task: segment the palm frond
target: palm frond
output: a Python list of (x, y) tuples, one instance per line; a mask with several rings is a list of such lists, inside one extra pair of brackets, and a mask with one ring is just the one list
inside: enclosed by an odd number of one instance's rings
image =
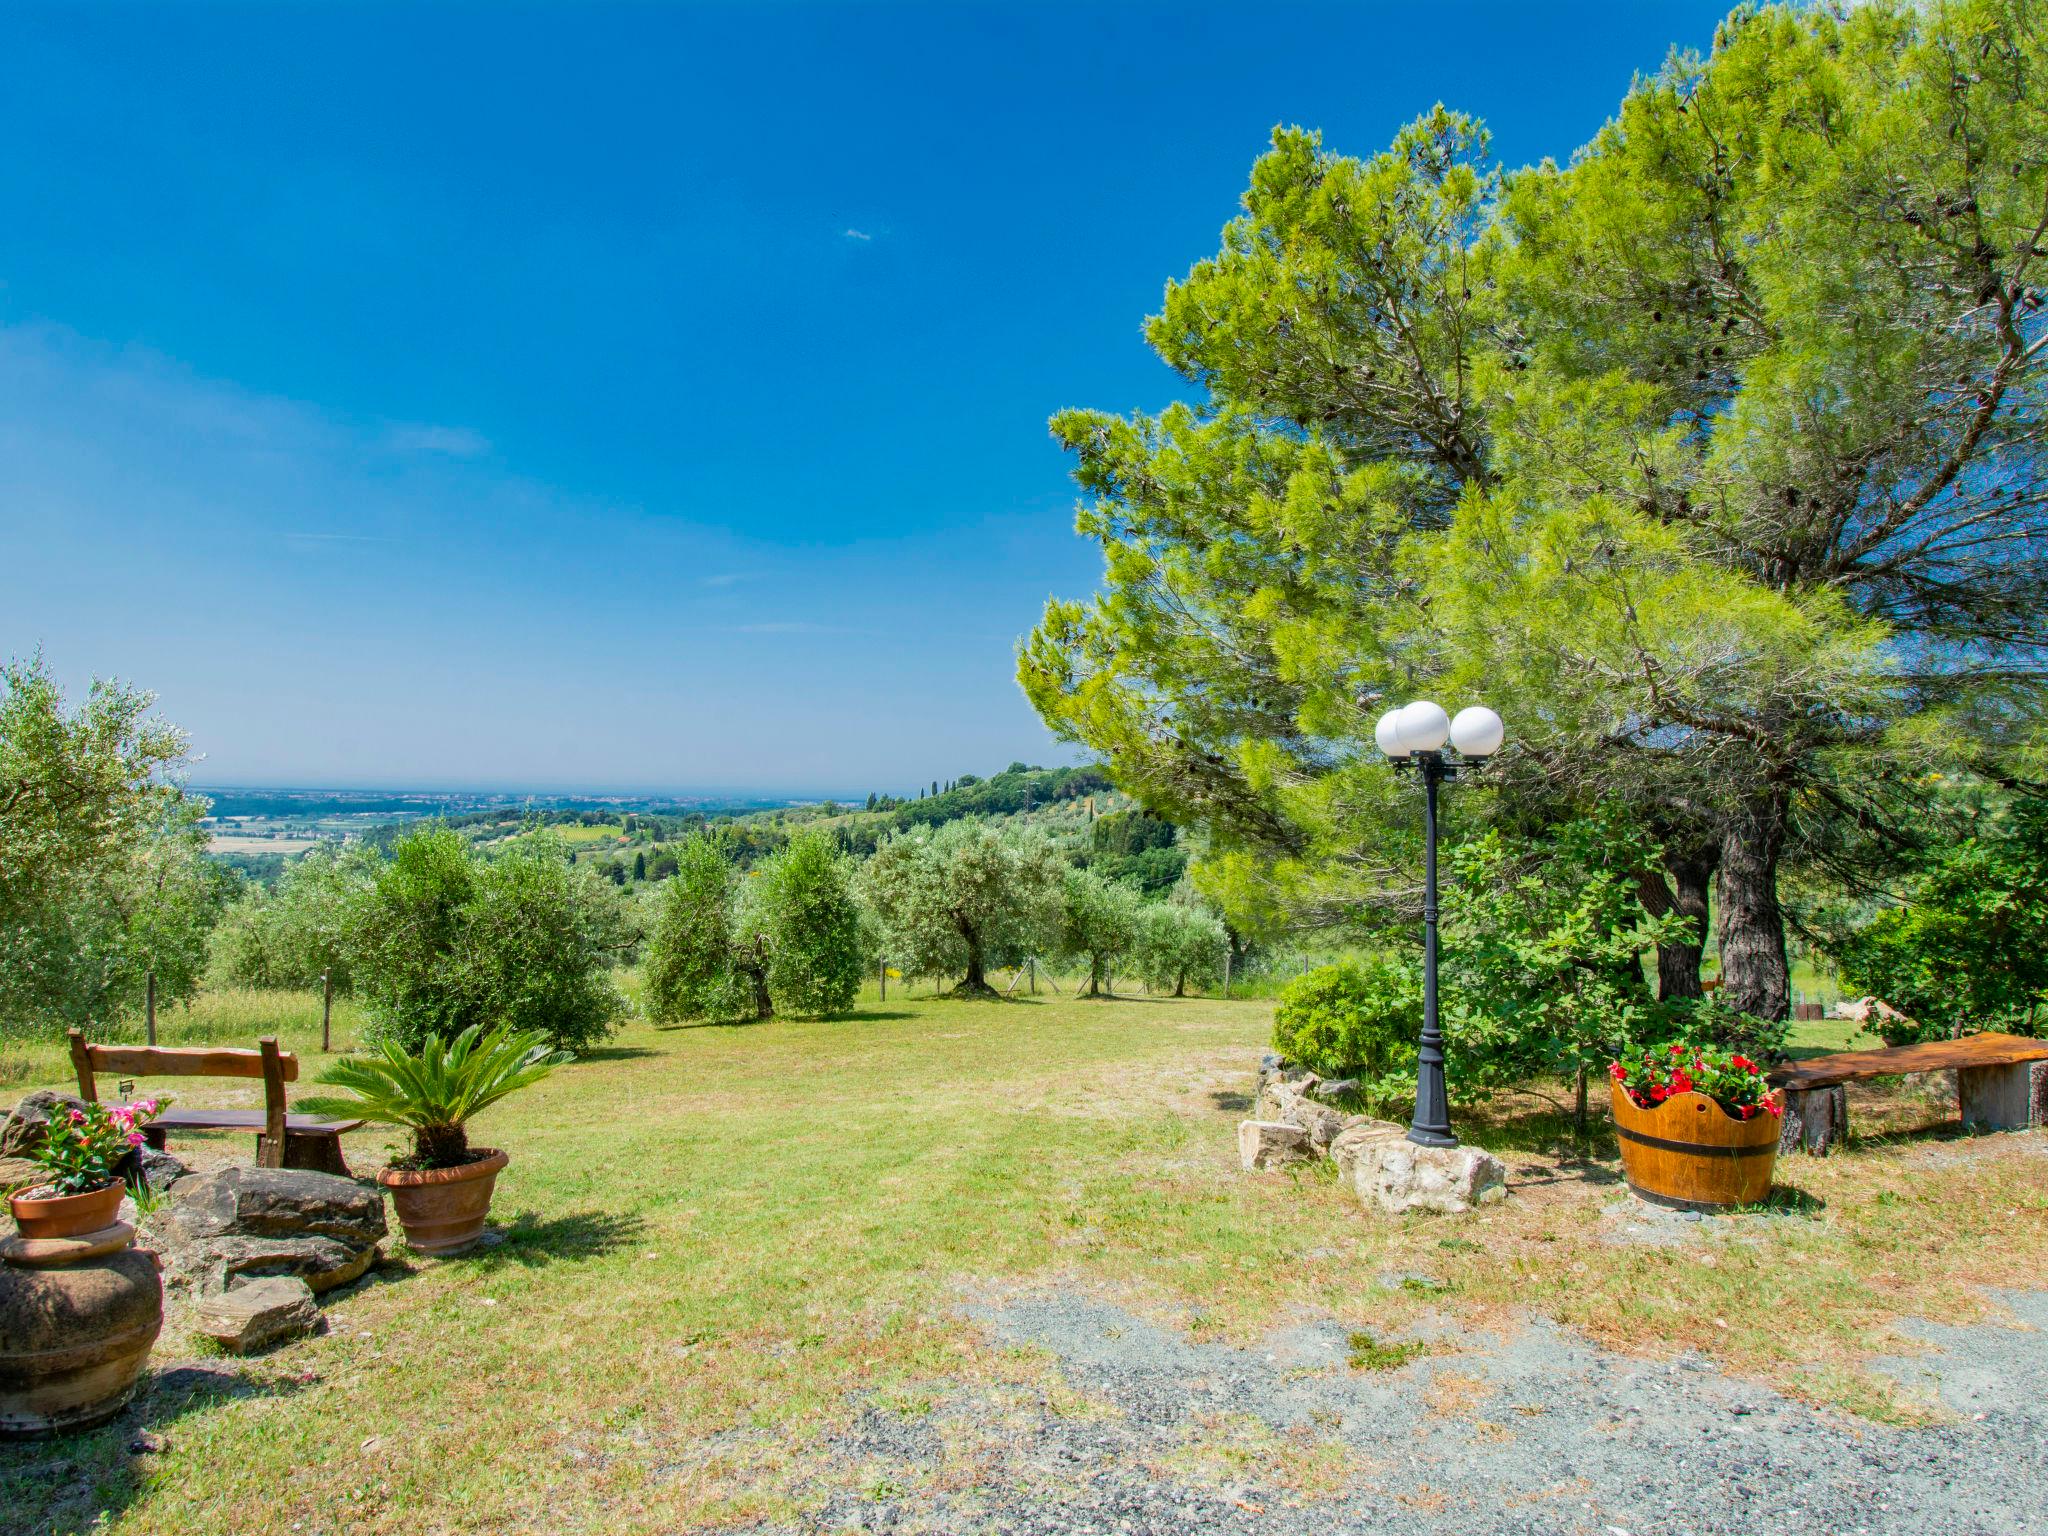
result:
[(487, 1033), (473, 1025), (448, 1042), (428, 1040), (416, 1054), (387, 1041), (373, 1053), (339, 1060), (320, 1072), (314, 1082), (346, 1090), (346, 1094), (315, 1095), (300, 1100), (296, 1107), (306, 1112), (358, 1118), (419, 1129), (460, 1125), (509, 1094), (537, 1082), (555, 1067), (574, 1060), (572, 1053), (551, 1050), (539, 1032), (516, 1032), (505, 1024)]

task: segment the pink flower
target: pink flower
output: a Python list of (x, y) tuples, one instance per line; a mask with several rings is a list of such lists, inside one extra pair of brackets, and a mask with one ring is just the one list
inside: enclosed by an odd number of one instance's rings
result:
[(74, 1109), (69, 1112), (70, 1121), (74, 1124), (83, 1124), (86, 1118), (85, 1114), (77, 1109)]
[(127, 1138), (128, 1144), (132, 1147), (138, 1147), (144, 1144), (146, 1139), (140, 1131), (129, 1131)]

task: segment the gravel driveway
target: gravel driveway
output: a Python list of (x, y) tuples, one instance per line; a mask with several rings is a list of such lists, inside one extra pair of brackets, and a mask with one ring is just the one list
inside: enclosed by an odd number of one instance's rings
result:
[[(908, 1417), (872, 1407), (834, 1450), (875, 1474), (859, 1492), (836, 1492), (803, 1532), (1116, 1533), (1243, 1533), (1423, 1532), (1677, 1536), (1686, 1533), (1940, 1532), (1947, 1536), (2048, 1531), (2048, 1294), (2002, 1296), (2025, 1326), (1920, 1327), (1930, 1353), (1883, 1367), (1948, 1410), (1931, 1427), (1893, 1428), (1814, 1409), (1692, 1359), (1653, 1364), (1609, 1354), (1540, 1321), (1507, 1338), (1443, 1333), (1425, 1355), (1395, 1370), (1353, 1371), (1345, 1332), (1327, 1323), (1297, 1328), (1251, 1350), (1194, 1342), (1101, 1300), (1057, 1291), (965, 1303), (962, 1311), (999, 1342), (1047, 1350), (1089, 1411), (1050, 1395), (1022, 1408), (936, 1387), (931, 1409)], [(906, 1494), (947, 1450), (981, 1444), (981, 1476)]]

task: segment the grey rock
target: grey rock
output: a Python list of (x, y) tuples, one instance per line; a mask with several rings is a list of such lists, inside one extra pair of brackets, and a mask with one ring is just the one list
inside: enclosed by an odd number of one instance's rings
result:
[(41, 1183), (46, 1176), (40, 1166), (24, 1158), (16, 1157), (0, 1157), (0, 1196)]
[(1481, 1149), (1470, 1147), (1437, 1148), (1418, 1145), (1403, 1138), (1375, 1141), (1359, 1156), (1355, 1183), (1361, 1202), (1395, 1214), (1416, 1210), (1455, 1214), (1506, 1198), (1505, 1171), (1499, 1160)]
[(235, 1167), (214, 1174), (181, 1178), (172, 1185), (166, 1203), (150, 1224), (150, 1235), (167, 1259), (172, 1285), (195, 1287), (202, 1294), (218, 1294), (243, 1280), (267, 1276), (297, 1276), (318, 1293), (355, 1280), (377, 1261), (387, 1228), (381, 1191), (345, 1178), (302, 1170)]
[(1334, 1101), (1346, 1094), (1355, 1092), (1359, 1086), (1359, 1081), (1353, 1077), (1334, 1080), (1318, 1080), (1310, 1091), (1310, 1096), (1326, 1103)]
[(308, 1283), (296, 1277), (268, 1277), (243, 1284), (223, 1293), (202, 1297), (193, 1306), (193, 1327), (235, 1355), (246, 1355), (285, 1341), (310, 1335), (322, 1327), (322, 1317)]
[(54, 1112), (62, 1113), (86, 1108), (85, 1101), (75, 1095), (55, 1090), (38, 1090), (23, 1097), (0, 1125), (0, 1158), (26, 1157), (42, 1143), (50, 1116)]
[[(1260, 1107), (1266, 1119), (1297, 1125), (1308, 1133), (1312, 1147), (1318, 1155), (1326, 1155), (1333, 1141), (1354, 1122), (1363, 1118), (1348, 1115), (1315, 1102), (1307, 1096), (1306, 1088), (1276, 1081), (1266, 1096), (1270, 1110), (1263, 1103)], [(1317, 1080), (1311, 1077), (1307, 1086), (1312, 1086)]]
[(1248, 1120), (1240, 1123), (1238, 1134), (1241, 1167), (1247, 1171), (1265, 1171), (1312, 1161), (1314, 1156), (1307, 1132), (1300, 1127), (1289, 1123)]
[(167, 1190), (172, 1184), (191, 1175), (191, 1170), (179, 1159), (169, 1152), (146, 1146), (138, 1150), (140, 1171), (151, 1187), (159, 1192)]
[(1368, 1148), (1382, 1141), (1402, 1139), (1405, 1135), (1404, 1127), (1392, 1122), (1356, 1116), (1355, 1123), (1349, 1125), (1330, 1141), (1327, 1153), (1338, 1166), (1340, 1183), (1355, 1190), (1358, 1162)]

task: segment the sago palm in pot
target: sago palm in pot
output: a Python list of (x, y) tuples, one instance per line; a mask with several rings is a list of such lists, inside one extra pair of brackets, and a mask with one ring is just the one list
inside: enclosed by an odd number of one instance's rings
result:
[(347, 1094), (309, 1097), (298, 1106), (309, 1112), (362, 1119), (410, 1128), (414, 1138), (413, 1155), (379, 1172), (378, 1181), (389, 1190), (408, 1244), (416, 1252), (440, 1256), (464, 1252), (481, 1238), (497, 1174), (510, 1161), (505, 1151), (469, 1146), (466, 1123), (484, 1109), (547, 1075), (553, 1068), (574, 1059), (570, 1053), (552, 1050), (539, 1032), (516, 1032), (503, 1024), (487, 1033), (473, 1025), (447, 1043), (430, 1039), (415, 1053), (389, 1041), (372, 1052), (333, 1063), (315, 1081), (347, 1090)]

